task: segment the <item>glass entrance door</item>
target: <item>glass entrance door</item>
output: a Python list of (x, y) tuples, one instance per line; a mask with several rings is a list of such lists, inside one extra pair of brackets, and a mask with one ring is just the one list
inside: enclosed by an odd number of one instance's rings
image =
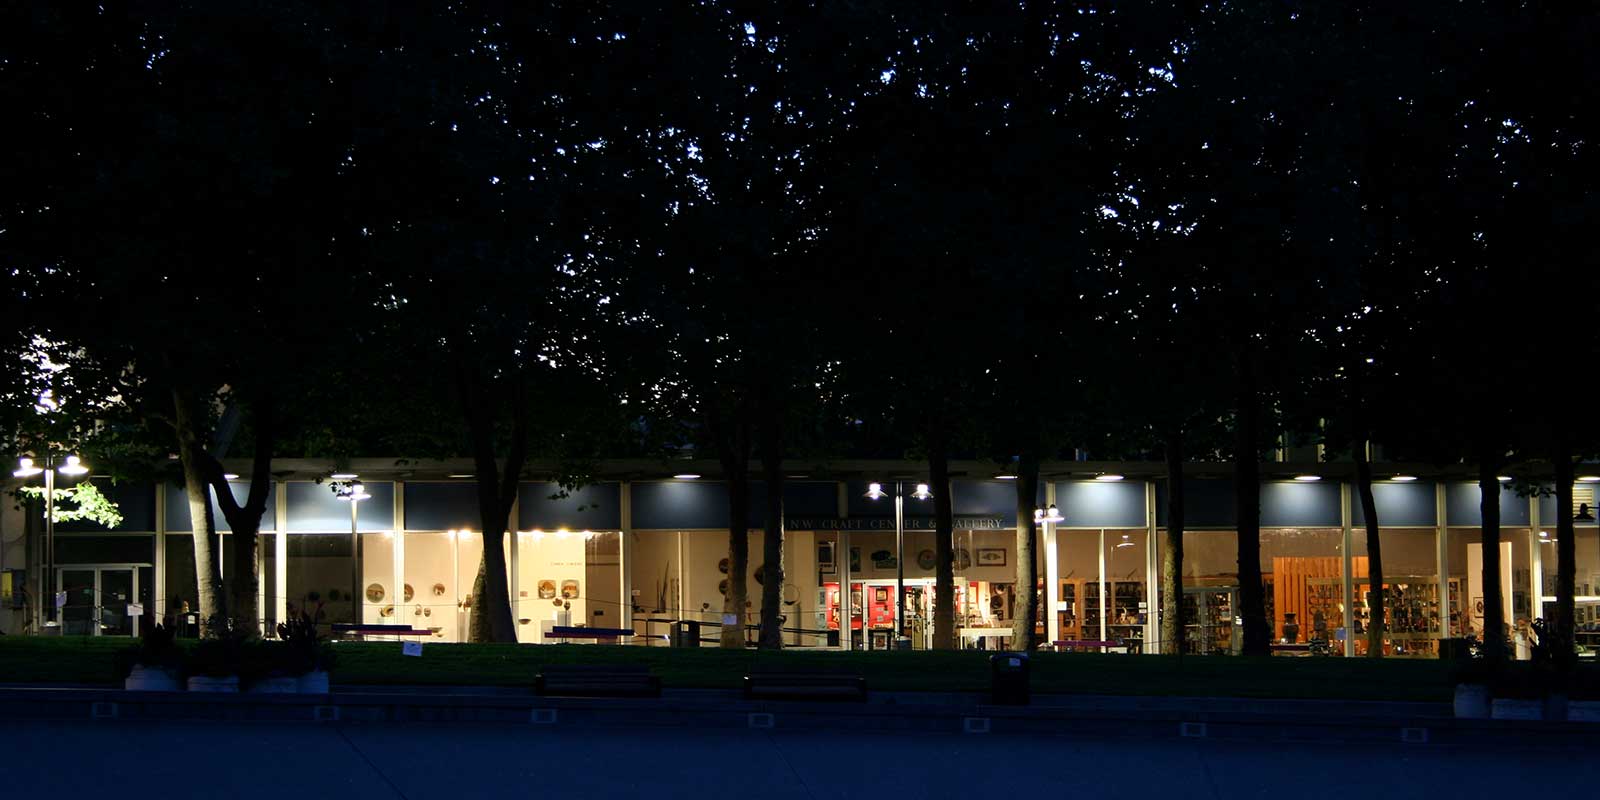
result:
[(66, 602), (61, 611), (63, 635), (92, 636), (139, 636), (137, 616), (129, 614), (129, 604), (139, 603), (138, 579), (134, 567), (78, 567), (58, 570), (58, 580), (66, 595)]
[(57, 581), (65, 595), (65, 603), (60, 610), (63, 636), (84, 636), (97, 635), (94, 624), (95, 612), (97, 605), (97, 571), (93, 569), (63, 569), (58, 571)]

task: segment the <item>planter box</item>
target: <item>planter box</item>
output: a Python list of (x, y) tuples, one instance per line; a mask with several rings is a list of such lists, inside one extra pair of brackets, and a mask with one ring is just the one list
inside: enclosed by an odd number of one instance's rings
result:
[(124, 682), (124, 689), (131, 691), (157, 691), (174, 692), (184, 690), (175, 672), (163, 668), (135, 665)]
[(290, 694), (298, 692), (299, 680), (294, 677), (272, 677), (256, 681), (249, 686), (246, 692), (254, 694)]
[(1479, 684), (1458, 684), (1455, 688), (1453, 707), (1455, 717), (1463, 719), (1482, 719), (1490, 717), (1491, 708), (1488, 686)]
[(187, 684), (188, 690), (192, 692), (204, 692), (235, 693), (239, 692), (239, 680), (237, 676), (217, 677), (193, 676), (188, 679)]
[(1542, 700), (1524, 699), (1493, 699), (1490, 718), (1497, 719), (1520, 720), (1542, 720), (1544, 716), (1543, 704)]
[(297, 680), (297, 689), (300, 694), (327, 694), (330, 690), (329, 673), (324, 670), (316, 670), (299, 676)]

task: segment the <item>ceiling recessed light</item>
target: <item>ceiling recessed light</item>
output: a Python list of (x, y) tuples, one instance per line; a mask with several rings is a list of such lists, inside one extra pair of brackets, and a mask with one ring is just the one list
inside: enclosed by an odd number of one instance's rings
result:
[(352, 480), (357, 478), (359, 474), (352, 472), (337, 472), (332, 474), (328, 477), (335, 480)]
[(1510, 482), (1514, 479), (1510, 476), (1497, 476), (1497, 480), (1501, 482)]
[(1111, 474), (1102, 474), (1095, 477), (1094, 480), (1104, 482), (1114, 482), (1123, 480), (1125, 476), (1118, 474)]
[(673, 475), (673, 478), (679, 480), (694, 480), (703, 477), (699, 474), (693, 473), (680, 473)]
[(223, 476), (225, 480), (230, 481), (237, 480), (240, 476), (234, 473), (225, 473)]
[(1015, 480), (1019, 477), (1014, 474), (998, 474), (993, 476), (995, 480)]
[(1600, 476), (1592, 475), (1585, 475), (1583, 476), (1579, 476), (1577, 480), (1581, 482), (1600, 482)]
[(1299, 482), (1315, 482), (1321, 480), (1321, 476), (1306, 474), (1293, 476), (1293, 480)]
[(454, 473), (446, 476), (453, 479), (469, 479), (475, 477), (475, 475), (471, 473)]
[(1418, 477), (1411, 475), (1396, 475), (1392, 476), (1391, 480), (1397, 482), (1409, 482), (1416, 481)]

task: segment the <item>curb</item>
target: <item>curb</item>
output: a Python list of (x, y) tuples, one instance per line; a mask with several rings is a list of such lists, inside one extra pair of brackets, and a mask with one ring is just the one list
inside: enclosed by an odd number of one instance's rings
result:
[(484, 723), (602, 727), (709, 728), (729, 730), (921, 732), (953, 734), (1155, 739), (1205, 739), (1232, 742), (1328, 742), (1400, 744), (1414, 746), (1593, 746), (1600, 743), (1600, 726), (1582, 723), (1492, 719), (1472, 720), (1410, 714), (1268, 713), (1241, 711), (965, 704), (843, 703), (741, 700), (733, 698), (598, 699), (504, 694), (337, 692), (326, 695), (274, 695), (137, 692), (109, 689), (0, 689), (0, 716), (25, 720), (212, 721), (322, 723)]

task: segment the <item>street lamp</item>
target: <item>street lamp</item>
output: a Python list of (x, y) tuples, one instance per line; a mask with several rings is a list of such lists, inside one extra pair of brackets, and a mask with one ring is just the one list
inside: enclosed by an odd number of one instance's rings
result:
[[(896, 612), (894, 628), (896, 647), (904, 633), (905, 594), (904, 589), (904, 507), (903, 482), (896, 481), (894, 486), (896, 551)], [(933, 496), (927, 483), (917, 483), (912, 494), (913, 499), (926, 500)], [(872, 482), (866, 494), (869, 499), (878, 500), (888, 495), (880, 483)]]
[(330, 488), (338, 499), (350, 503), (351, 541), (352, 548), (351, 577), (352, 624), (359, 626), (361, 622), (359, 615), (361, 600), (360, 555), (358, 527), (358, 506), (360, 502), (371, 498), (361, 481), (357, 479), (354, 473), (341, 473), (339, 477), (348, 479), (331, 482)]
[(55, 460), (55, 455), (46, 453), (42, 467), (37, 465), (32, 457), (19, 458), (19, 468), (13, 471), (14, 477), (26, 479), (43, 474), (45, 478), (46, 532), (42, 574), (39, 580), (41, 600), (49, 600), (41, 604), (40, 612), (48, 608), (47, 623), (60, 623), (55, 618), (56, 614), (54, 568), (54, 506), (55, 476), (57, 472), (67, 477), (79, 477), (87, 473), (88, 469), (77, 455), (65, 455), (58, 466)]
[(1059, 582), (1057, 578), (1058, 570), (1053, 525), (1064, 520), (1056, 504), (1051, 504), (1044, 508), (1036, 508), (1033, 517), (1035, 526), (1042, 528), (1045, 554), (1046, 608), (1045, 616), (1047, 637), (1053, 642), (1060, 638), (1059, 619), (1056, 609), (1059, 599)]

